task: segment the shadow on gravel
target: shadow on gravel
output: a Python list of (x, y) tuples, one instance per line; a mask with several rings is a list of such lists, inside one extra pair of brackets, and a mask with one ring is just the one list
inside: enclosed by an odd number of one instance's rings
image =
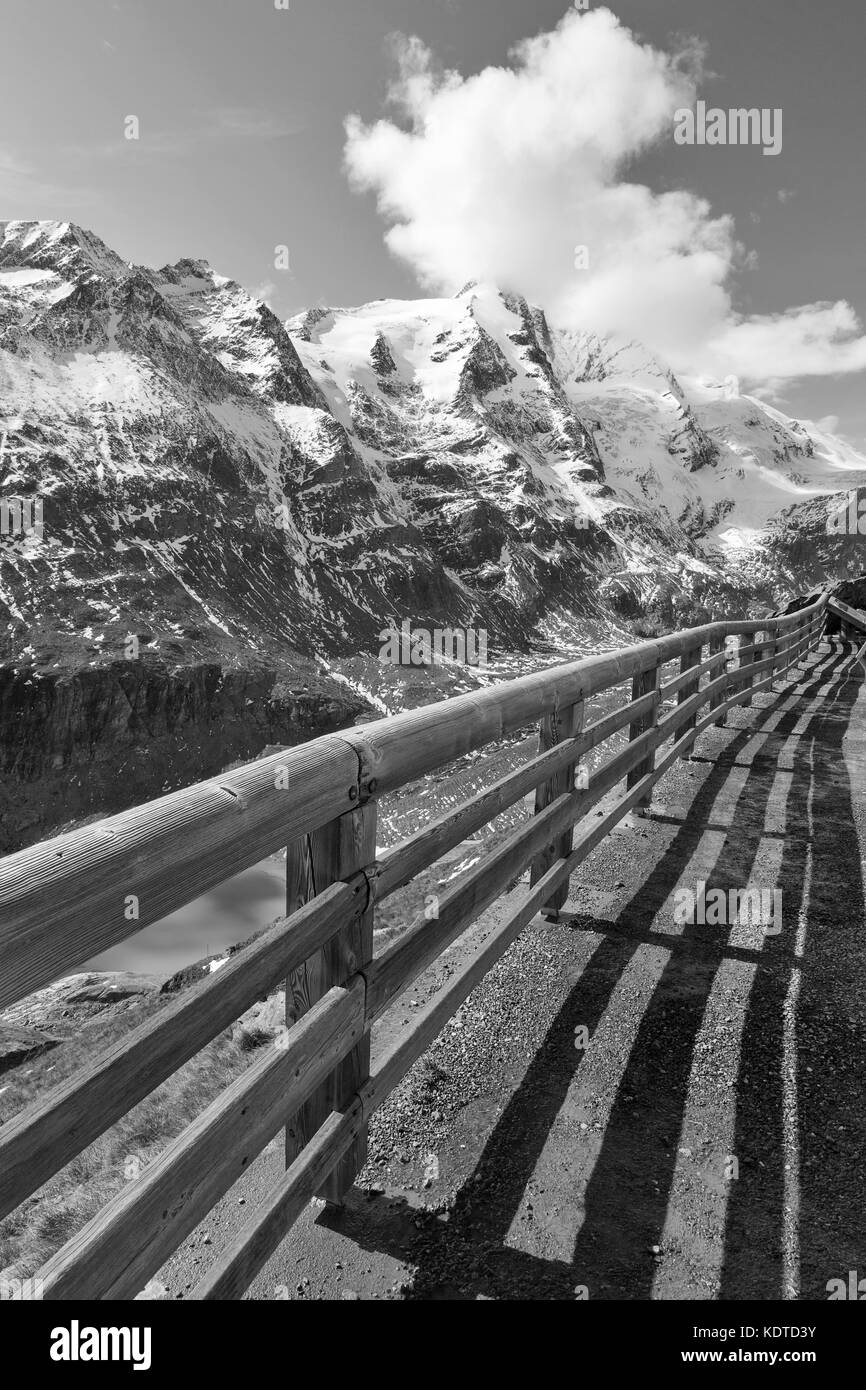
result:
[[(864, 991), (864, 889), (860, 847), (843, 744), (861, 680), (839, 669), (845, 658), (833, 661), (833, 684), (798, 739), (785, 810), (786, 837), (779, 880), (784, 895), (783, 934), (766, 940), (767, 960), (756, 973), (745, 1020), (739, 1078), (735, 1151), (750, 1158), (748, 1177), (730, 1185), (721, 1297), (826, 1299), (829, 1279), (846, 1277), (866, 1255), (866, 1219), (862, 1200), (863, 1078), (866, 1059), (862, 1021), (850, 1014), (851, 1001)], [(789, 1004), (789, 1046), (784, 1041), (786, 996)], [(786, 1122), (789, 1141), (787, 1151), (782, 1148)]]
[[(866, 1254), (857, 1150), (864, 1055), (853, 1025), (827, 1006), (855, 968), (854, 954), (863, 941), (864, 898), (859, 847), (842, 744), (860, 682), (838, 673), (848, 654), (835, 651), (798, 675), (799, 699), (786, 711), (793, 689), (783, 689), (730, 739), (695, 796), (672, 842), (594, 952), (502, 1115), (447, 1219), (392, 1199), (378, 1203), (356, 1193), (339, 1226), (366, 1248), (386, 1249), (417, 1266), (413, 1298), (573, 1299), (582, 1285), (593, 1299), (650, 1299), (656, 1272), (655, 1248), (662, 1244), (697, 1040), (717, 971), (726, 957), (755, 965), (741, 1035), (733, 1152), (741, 1168), (738, 1180), (728, 1182), (719, 1296), (773, 1300), (792, 1296), (785, 1282), (802, 1260), (802, 1296), (825, 1298), (827, 1279), (846, 1276)], [(773, 734), (786, 738), (787, 791), (777, 795), (781, 743), (754, 755), (706, 888), (740, 889), (749, 883), (763, 842), (768, 808), (785, 829), (777, 884), (783, 891), (783, 930), (756, 950), (729, 947), (730, 928), (688, 925), (675, 940), (642, 1015), (585, 1193), (584, 1216), (570, 1262), (536, 1258), (504, 1244), (544, 1146), (581, 1063), (573, 1038), (579, 1024), (594, 1032), (624, 971), (652, 924), (689, 864), (738, 756), (771, 719)], [(786, 1098), (782, 1070), (792, 1065), (798, 1108), (792, 1113), (790, 1084)], [(800, 1251), (785, 1237), (800, 1227)], [(810, 717), (806, 705), (821, 693), (821, 703)], [(716, 1155), (721, 1179), (728, 1156)], [(695, 1287), (683, 1287), (682, 1297), (696, 1297)], [(609, 928), (587, 919), (593, 931)]]

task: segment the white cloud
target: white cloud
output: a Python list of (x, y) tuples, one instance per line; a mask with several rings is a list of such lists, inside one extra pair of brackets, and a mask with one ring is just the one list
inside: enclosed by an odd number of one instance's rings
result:
[(278, 117), (269, 112), (246, 107), (222, 107), (215, 110), (208, 122), (210, 133), (215, 137), (233, 137), (255, 140), (265, 140), (278, 139), (297, 134), (303, 129), (303, 124), (295, 118)]
[(741, 373), (752, 380), (779, 382), (803, 376), (858, 372), (866, 369), (866, 338), (859, 334), (860, 325), (853, 309), (843, 301), (795, 307), (774, 315), (757, 315), (731, 322), (719, 331), (711, 347), (720, 357), (741, 363)]
[[(670, 56), (641, 43), (606, 8), (583, 13), (572, 9), (553, 31), (519, 43), (508, 67), (489, 67), (470, 77), (436, 70), (431, 52), (416, 38), (397, 40), (398, 76), (390, 95), (400, 116), (366, 125), (354, 114), (347, 119), (346, 166), (355, 189), (376, 192), (390, 250), (410, 265), (426, 288), (453, 293), (469, 279), (491, 279), (544, 305), (554, 321), (641, 338), (680, 370), (739, 376), (753, 384), (861, 369), (866, 365), (866, 343), (855, 315), (846, 303), (799, 306), (774, 315), (743, 317), (735, 312), (731, 286), (737, 271), (750, 263), (729, 216), (715, 216), (708, 202), (686, 191), (657, 192), (628, 179), (629, 163), (648, 148), (672, 139), (675, 110), (694, 103), (703, 54), (694, 39)], [(588, 247), (588, 269), (575, 270), (575, 246)]]

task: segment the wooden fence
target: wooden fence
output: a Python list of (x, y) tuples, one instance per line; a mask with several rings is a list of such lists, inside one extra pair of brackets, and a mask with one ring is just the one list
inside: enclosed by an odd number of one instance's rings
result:
[[(632, 808), (648, 806), (655, 783), (704, 731), (783, 677), (818, 642), (828, 602), (826, 597), (786, 617), (716, 623), (552, 669), (314, 741), (32, 847), (0, 861), (0, 1007), (6, 1007), (287, 845), (287, 915), (238, 954), (0, 1129), (0, 1218), (11, 1212), (260, 999), (285, 980), (289, 1029), (39, 1271), (46, 1300), (134, 1298), (282, 1127), (286, 1127), (286, 1173), (195, 1289), (193, 1299), (238, 1299), (314, 1194), (338, 1203), (365, 1162), (367, 1121), (513, 940), (540, 911), (554, 916), (566, 899), (570, 875)], [(540, 726), (538, 754), (390, 850), (376, 853), (377, 802), (382, 795), (528, 725)], [(440, 898), (435, 918), (422, 914), (379, 954), (373, 952), (374, 908), (448, 851), (534, 791), (535, 811)], [(528, 869), (530, 889), (508, 900), (496, 926), (371, 1069), (370, 1026), (425, 968)], [(627, 730), (629, 742), (586, 776), (574, 776), (586, 755)], [(618, 689), (624, 704), (590, 723), (584, 719), (589, 699)], [(621, 782), (622, 794), (590, 821), (586, 814)]]
[(855, 632), (861, 634), (866, 631), (866, 613), (847, 604), (833, 597), (829, 597), (827, 601), (827, 612), (840, 619), (840, 627), (842, 635), (845, 640), (852, 638)]

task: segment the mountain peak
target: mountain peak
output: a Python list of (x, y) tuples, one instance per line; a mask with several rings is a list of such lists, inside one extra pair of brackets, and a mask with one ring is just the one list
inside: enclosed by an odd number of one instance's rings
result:
[(470, 279), (454, 297), (456, 299), (461, 299), (465, 297), (489, 299), (499, 299), (506, 303), (511, 299), (519, 300), (523, 298), (505, 290), (494, 279)]
[(127, 271), (127, 264), (93, 233), (72, 223), (55, 220), (10, 220), (0, 222), (0, 266), (51, 270), (61, 274), (86, 268), (112, 278)]
[(190, 292), (197, 290), (211, 290), (215, 288), (238, 288), (237, 283), (229, 278), (217, 273), (206, 259), (185, 257), (173, 264), (169, 264), (161, 268), (159, 272), (160, 279), (169, 284), (183, 288)]

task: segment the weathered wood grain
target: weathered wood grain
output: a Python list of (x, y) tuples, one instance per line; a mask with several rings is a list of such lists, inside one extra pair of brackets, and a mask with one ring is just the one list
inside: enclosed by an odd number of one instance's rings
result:
[[(647, 733), (656, 727), (658, 719), (661, 700), (660, 686), (662, 669), (658, 663), (649, 669), (640, 673), (634, 678), (632, 690), (633, 703), (647, 697), (651, 700), (650, 708), (631, 724), (629, 733), (630, 741), (635, 744)], [(635, 764), (628, 773), (627, 783), (628, 787), (633, 786), (652, 771), (654, 760), (654, 749), (651, 749), (645, 759)], [(638, 803), (645, 810), (650, 804), (650, 800)]]
[[(683, 681), (677, 695), (678, 705), (683, 706), (698, 691), (700, 680), (700, 675), (696, 668), (700, 667), (702, 651), (700, 647), (696, 646), (684, 652), (680, 660), (680, 676)], [(697, 720), (697, 714), (690, 717), (685, 726), (687, 729), (695, 727)]]
[[(573, 742), (580, 734), (584, 719), (584, 704), (579, 702), (544, 717), (539, 729), (539, 754), (543, 754), (563, 742)], [(537, 787), (535, 803), (536, 816), (563, 795), (574, 790), (576, 764), (572, 761)], [(572, 830), (570, 825), (557, 840), (543, 848), (533, 861), (530, 870), (530, 884), (533, 885), (541, 879), (555, 860), (564, 858), (571, 850)], [(567, 899), (568, 883), (566, 880), (544, 906), (543, 910), (548, 919), (555, 919)]]
[[(727, 655), (726, 640), (722, 637), (715, 637), (710, 644), (710, 660), (720, 661), (722, 673), (727, 673)], [(720, 690), (711, 696), (710, 701), (711, 710), (719, 709), (724, 700), (724, 690)], [(727, 717), (721, 714), (716, 722), (717, 726), (724, 726)]]
[[(377, 802), (368, 801), (289, 849), (287, 857), (287, 908), (304, 895), (311, 896), (332, 884), (365, 873), (372, 876), (376, 853)], [(326, 943), (287, 980), (286, 999), (287, 1023), (291, 1024), (334, 985), (340, 985), (360, 971), (366, 972), (372, 959), (374, 902), (369, 880), (363, 910)], [(287, 1170), (332, 1111), (340, 1109), (345, 1098), (352, 1095), (369, 1071), (370, 1037), (365, 1034), (314, 1095), (290, 1119), (285, 1132)], [(358, 1134), (352, 1148), (329, 1179), (321, 1195), (330, 1203), (339, 1203), (366, 1160), (366, 1132)]]

